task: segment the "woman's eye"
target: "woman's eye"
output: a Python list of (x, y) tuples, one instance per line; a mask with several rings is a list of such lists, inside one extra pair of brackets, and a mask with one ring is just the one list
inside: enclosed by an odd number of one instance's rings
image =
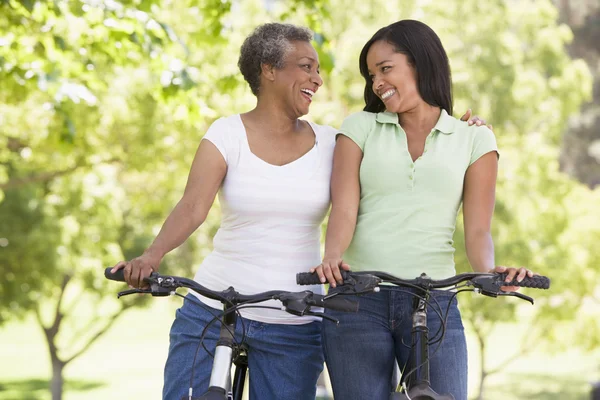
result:
[(384, 72), (390, 68), (392, 67), (389, 66), (385, 66), (381, 68), (382, 72)]

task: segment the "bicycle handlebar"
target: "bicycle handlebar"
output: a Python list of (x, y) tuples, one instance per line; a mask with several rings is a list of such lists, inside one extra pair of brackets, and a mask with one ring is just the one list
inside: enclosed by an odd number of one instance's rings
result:
[[(510, 282), (505, 282), (508, 273), (464, 273), (456, 275), (452, 277), (440, 280), (434, 280), (423, 276), (413, 279), (401, 279), (387, 273), (375, 271), (354, 272), (342, 270), (340, 271), (344, 280), (355, 279), (366, 276), (371, 275), (378, 278), (383, 282), (393, 283), (402, 286), (423, 286), (432, 289), (438, 289), (451, 287), (466, 281), (472, 281), (477, 288), (477, 282), (489, 279), (500, 284), (499, 286), (514, 286), (544, 289), (548, 289), (550, 285), (550, 279), (544, 276), (538, 275), (531, 277), (527, 276), (520, 282), (516, 281), (516, 277)], [(312, 285), (321, 283), (317, 274), (305, 272), (296, 274), (297, 285)]]
[[(368, 290), (384, 282), (400, 286), (411, 287), (423, 290), (440, 289), (454, 287), (463, 282), (482, 294), (493, 297), (500, 295), (512, 295), (533, 302), (531, 298), (518, 293), (504, 292), (501, 288), (505, 286), (514, 286), (544, 289), (550, 288), (550, 279), (544, 276), (536, 275), (532, 277), (526, 276), (520, 283), (515, 278), (510, 282), (505, 282), (508, 273), (462, 273), (449, 278), (438, 280), (432, 279), (425, 274), (415, 279), (402, 279), (384, 272), (372, 271), (356, 272), (340, 270), (343, 280), (342, 286), (350, 284), (355, 292), (357, 287)], [(296, 280), (299, 285), (311, 285), (320, 283), (318, 275), (314, 273), (297, 273)]]
[[(134, 289), (119, 293), (119, 296), (136, 293), (147, 293), (156, 296), (167, 296), (180, 287), (187, 288), (196, 292), (203, 296), (231, 305), (257, 303), (272, 299), (281, 301), (284, 306), (284, 311), (298, 316), (312, 315), (311, 307), (321, 307), (341, 311), (358, 312), (358, 302), (344, 297), (319, 295), (309, 291), (293, 292), (277, 290), (264, 292), (251, 295), (244, 295), (237, 292), (231, 287), (223, 291), (215, 291), (207, 288), (195, 281), (190, 279), (176, 276), (162, 275), (154, 271), (149, 277), (143, 280), (150, 285), (150, 289)], [(123, 270), (121, 269), (112, 274), (110, 267), (105, 269), (105, 277), (110, 280), (125, 282)]]

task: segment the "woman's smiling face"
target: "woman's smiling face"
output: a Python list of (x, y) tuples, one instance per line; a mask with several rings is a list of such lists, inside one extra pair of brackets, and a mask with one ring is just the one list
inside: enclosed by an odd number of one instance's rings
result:
[(393, 45), (385, 41), (381, 40), (373, 43), (369, 49), (366, 58), (369, 74), (372, 80), (372, 90), (383, 102), (386, 108), (386, 111), (398, 113), (409, 111), (413, 109), (423, 102), (417, 86), (416, 72), (413, 66), (410, 64), (406, 55), (398, 52)]

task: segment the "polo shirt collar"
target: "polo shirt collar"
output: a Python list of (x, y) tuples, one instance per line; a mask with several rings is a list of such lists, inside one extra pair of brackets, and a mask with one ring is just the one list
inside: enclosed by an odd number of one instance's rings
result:
[(380, 112), (376, 114), (376, 121), (380, 123), (387, 123), (398, 124), (398, 114), (396, 113), (384, 111), (385, 112)]
[(438, 121), (433, 129), (443, 133), (444, 134), (448, 135), (453, 133), (455, 129), (455, 120), (453, 117), (449, 116), (445, 109), (442, 109)]
[[(438, 121), (433, 129), (443, 133), (444, 134), (448, 135), (453, 133), (455, 128), (455, 119), (448, 115), (447, 111), (442, 108)], [(398, 114), (396, 113), (384, 111), (376, 114), (376, 121), (380, 123), (387, 123), (398, 124)]]

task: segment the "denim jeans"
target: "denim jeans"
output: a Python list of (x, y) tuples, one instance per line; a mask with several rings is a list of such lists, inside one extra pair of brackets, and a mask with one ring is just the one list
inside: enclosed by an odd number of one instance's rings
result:
[[(251, 400), (314, 400), (316, 395), (316, 384), (324, 364), (321, 341), (321, 321), (300, 325), (268, 324), (237, 317), (236, 338), (241, 341), (242, 333), (242, 319), (246, 332), (246, 342), (248, 346), (248, 358), (249, 394)], [(196, 298), (188, 294), (182, 307), (178, 309), (170, 333), (170, 346), (164, 373), (163, 400), (179, 400), (188, 393), (192, 366), (201, 333), (213, 316), (210, 312), (195, 303)], [(198, 396), (207, 391), (212, 367), (212, 359), (201, 346), (195, 363), (193, 385), (194, 396)], [(221, 324), (217, 322), (210, 326), (204, 340), (207, 349), (213, 354), (219, 335)], [(220, 314), (220, 310), (210, 309), (214, 314)]]
[[(395, 390), (392, 381), (395, 360), (402, 370), (409, 357), (411, 338), (413, 297), (405, 288), (392, 287), (383, 289), (378, 293), (372, 293), (359, 297), (359, 313), (351, 313), (326, 310), (326, 314), (339, 320), (339, 325), (323, 320), (323, 344), (327, 366), (331, 380), (335, 399), (350, 400), (388, 400), (391, 392)], [(455, 297), (451, 304), (447, 320), (445, 338), (436, 352), (439, 343), (429, 345), (431, 387), (439, 394), (452, 393), (456, 400), (467, 400), (467, 352), (464, 330)], [(439, 316), (428, 306), (427, 320), (430, 338), (437, 332), (441, 325)], [(438, 302), (444, 316), (453, 293), (437, 291), (432, 294)], [(430, 303), (436, 304), (431, 298)]]

